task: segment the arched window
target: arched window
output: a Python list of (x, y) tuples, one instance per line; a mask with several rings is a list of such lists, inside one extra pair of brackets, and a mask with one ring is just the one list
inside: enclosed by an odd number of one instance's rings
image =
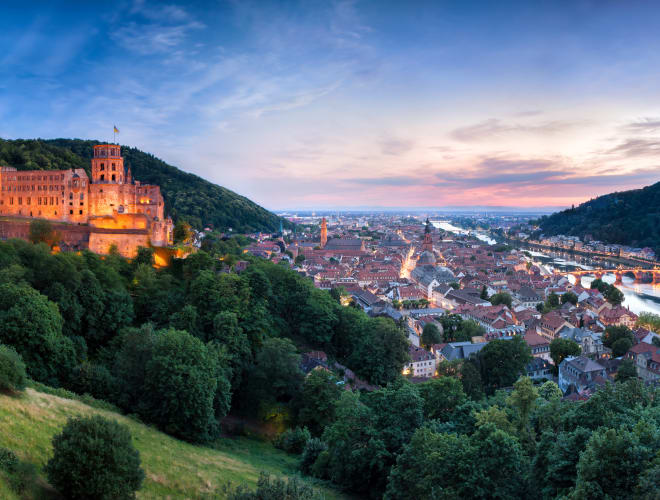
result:
[(104, 181), (104, 177), (103, 173), (100, 177), (100, 180), (103, 181)]

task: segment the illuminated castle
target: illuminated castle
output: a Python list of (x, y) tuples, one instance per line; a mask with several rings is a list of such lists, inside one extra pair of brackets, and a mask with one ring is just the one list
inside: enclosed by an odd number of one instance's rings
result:
[(121, 254), (128, 257), (134, 257), (139, 246), (166, 246), (172, 244), (172, 220), (164, 216), (164, 202), (158, 185), (143, 185), (138, 181), (133, 181), (130, 168), (126, 172), (120, 146), (111, 144), (96, 145), (91, 163), (92, 175), (91, 181), (83, 169), (47, 171), (42, 170), (18, 171), (12, 167), (0, 167), (0, 215), (39, 218), (69, 223), (89, 225), (89, 249), (98, 253), (107, 254), (114, 245)]

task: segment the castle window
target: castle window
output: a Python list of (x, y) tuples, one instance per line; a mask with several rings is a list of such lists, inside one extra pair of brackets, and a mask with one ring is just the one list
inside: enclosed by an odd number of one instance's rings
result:
[(73, 198), (73, 193), (70, 193), (69, 198), (71, 201)]
[(105, 180), (104, 177), (103, 173), (100, 177), (100, 180), (103, 181)]
[(103, 171), (104, 169), (104, 163), (101, 163), (100, 166), (100, 170)]
[(27, 197), (27, 205), (30, 205), (31, 203), (31, 198), (29, 197)]
[(73, 214), (73, 210), (70, 210), (70, 214), (72, 215)]
[(83, 206), (85, 204), (82, 202), (80, 202), (80, 206)]
[(83, 214), (83, 210), (79, 210), (79, 214), (82, 215)]
[(42, 203), (42, 198), (40, 197), (38, 197), (38, 205), (41, 205)]
[(10, 199), (10, 205), (13, 205), (14, 203), (14, 199), (12, 196)]
[(84, 198), (84, 193), (80, 193), (80, 200), (82, 201)]
[(115, 163), (112, 163), (112, 171), (115, 171), (116, 170), (115, 165)]
[(114, 174), (112, 174), (112, 181), (115, 181), (116, 179), (116, 175)]
[(21, 205), (22, 205), (22, 197), (18, 197), (18, 204)]

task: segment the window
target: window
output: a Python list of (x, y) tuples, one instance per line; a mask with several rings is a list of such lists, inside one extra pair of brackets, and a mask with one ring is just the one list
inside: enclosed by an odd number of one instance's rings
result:
[(73, 198), (73, 193), (70, 193), (69, 198), (71, 201)]
[(116, 175), (114, 174), (112, 174), (112, 181), (116, 181)]
[(104, 163), (101, 163), (100, 166), (100, 170), (103, 171), (104, 169)]
[(29, 197), (27, 197), (27, 205), (30, 205), (31, 203), (31, 198)]
[(112, 163), (112, 171), (115, 171), (116, 170), (115, 163)]
[(83, 210), (81, 210), (83, 209), (79, 210), (79, 214), (82, 215), (83, 214)]
[(70, 210), (70, 214), (72, 215), (73, 214), (73, 210)]
[(104, 174), (100, 175), (100, 180), (103, 181), (104, 181), (104, 175), (102, 175)]
[(84, 198), (84, 193), (80, 193), (80, 200), (82, 201)]
[(22, 197), (18, 197), (18, 204), (21, 205), (22, 205)]

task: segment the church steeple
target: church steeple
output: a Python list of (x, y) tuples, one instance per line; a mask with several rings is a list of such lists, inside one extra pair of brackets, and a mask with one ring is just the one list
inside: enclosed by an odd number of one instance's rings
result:
[(320, 244), (321, 248), (324, 248), (327, 242), (327, 225), (325, 217), (323, 217), (321, 223), (321, 227)]
[(424, 239), (422, 245), (422, 252), (427, 251), (433, 253), (433, 243), (431, 233), (431, 225), (429, 220), (427, 217), (426, 224), (424, 233)]

